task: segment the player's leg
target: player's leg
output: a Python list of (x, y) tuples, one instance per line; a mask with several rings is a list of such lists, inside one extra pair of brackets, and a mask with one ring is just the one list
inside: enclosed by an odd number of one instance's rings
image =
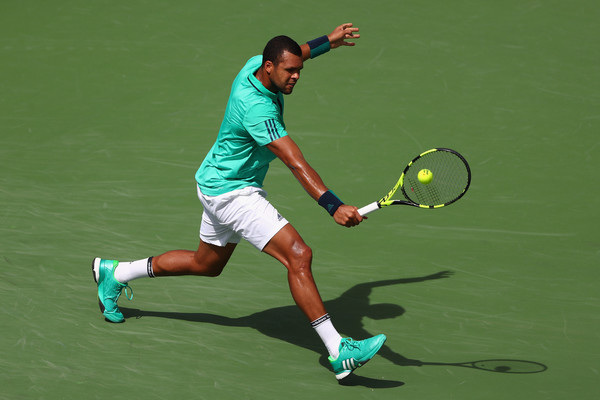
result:
[(190, 275), (207, 276), (214, 277), (220, 275), (236, 247), (236, 243), (228, 243), (224, 246), (213, 245), (200, 240), (197, 251), (183, 250), (172, 250), (155, 257), (145, 258), (140, 260), (129, 262), (121, 262), (115, 267), (114, 274), (115, 279), (124, 284), (133, 280), (145, 277), (170, 276)]
[(106, 319), (112, 322), (123, 322), (124, 318), (117, 305), (118, 300), (123, 290), (128, 293), (127, 289), (131, 290), (127, 284), (132, 280), (145, 277), (188, 275), (218, 276), (226, 265), (240, 238), (226, 223), (222, 224), (218, 217), (214, 215), (214, 201), (208, 202), (206, 197), (198, 189), (198, 196), (204, 208), (200, 230), (200, 243), (196, 251), (180, 250), (169, 251), (156, 257), (152, 257), (130, 262), (121, 262), (114, 260), (95, 259), (92, 266), (95, 280), (98, 285), (98, 295), (100, 308)]
[(326, 314), (326, 311), (313, 277), (311, 268), (312, 260), (312, 250), (305, 243), (294, 227), (290, 224), (287, 224), (268, 242), (263, 251), (280, 261), (288, 270), (288, 281), (291, 293), (296, 303), (311, 322)]
[(207, 243), (201, 240), (197, 251), (179, 250), (175, 250), (167, 252), (156, 257), (152, 260), (153, 272), (155, 276), (168, 276), (193, 275), (215, 277), (220, 275), (230, 258), (237, 244), (235, 243), (229, 243), (224, 246), (219, 246)]
[(342, 337), (334, 327), (323, 303), (312, 274), (312, 250), (305, 243), (297, 231), (291, 224), (287, 224), (273, 236), (262, 250), (279, 261), (288, 269), (288, 283), (293, 299), (309, 320), (319, 335), (331, 356), (337, 357), (339, 353), (339, 347)]
[(118, 300), (123, 290), (131, 301), (132, 292), (128, 284), (131, 280), (147, 277), (188, 275), (217, 276), (222, 272), (235, 248), (237, 243), (229, 243), (224, 246), (219, 246), (206, 243), (201, 240), (197, 251), (178, 250), (170, 251), (155, 257), (151, 257), (131, 262), (121, 262), (114, 260), (107, 260), (95, 258), (92, 265), (94, 278), (98, 285), (98, 292), (99, 304), (101, 311), (107, 320), (111, 322), (123, 322), (124, 318), (117, 305)]
[(334, 327), (321, 299), (311, 271), (312, 257), (312, 251), (305, 243), (298, 233), (291, 225), (287, 224), (268, 242), (263, 251), (280, 261), (288, 269), (288, 281), (292, 295), (296, 303), (308, 318), (325, 345), (330, 355), (329, 359), (337, 379), (340, 380), (346, 377), (355, 369), (363, 365), (371, 359), (386, 341), (384, 334), (360, 341), (355, 341), (350, 338), (342, 338)]

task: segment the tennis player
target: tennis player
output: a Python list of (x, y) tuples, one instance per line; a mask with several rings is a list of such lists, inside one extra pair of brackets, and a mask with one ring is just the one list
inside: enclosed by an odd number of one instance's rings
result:
[(187, 275), (218, 276), (223, 270), (240, 240), (245, 239), (259, 250), (277, 259), (287, 268), (289, 286), (295, 302), (307, 317), (326, 347), (335, 376), (339, 381), (371, 359), (385, 342), (386, 336), (380, 335), (360, 341), (341, 337), (335, 328), (324, 306), (311, 272), (312, 252), (292, 225), (270, 204), (262, 187), (270, 162), (277, 157), (286, 165), (309, 195), (325, 208), (338, 224), (348, 227), (357, 226), (363, 219), (354, 206), (344, 204), (324, 183), (316, 171), (308, 164), (299, 148), (288, 134), (283, 119), (284, 95), (292, 94), (305, 61), (314, 58), (340, 46), (355, 46), (354, 42), (346, 40), (359, 38), (358, 29), (348, 22), (335, 28), (332, 33), (300, 45), (286, 35), (270, 39), (261, 55), (250, 58), (234, 80), (223, 120), (216, 141), (196, 173), (198, 197), (204, 209), (200, 229), (200, 241), (197, 251), (173, 250), (160, 255), (131, 262), (124, 262), (95, 258), (93, 262), (94, 279), (97, 283), (100, 309), (107, 321), (118, 323), (125, 320), (116, 303), (123, 290), (130, 300), (133, 294), (127, 283), (136, 278)]

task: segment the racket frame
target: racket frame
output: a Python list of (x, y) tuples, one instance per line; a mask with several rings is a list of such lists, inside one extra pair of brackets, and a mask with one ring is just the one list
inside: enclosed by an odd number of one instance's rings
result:
[[(452, 204), (464, 196), (470, 186), (471, 180), (471, 172), (469, 164), (461, 154), (454, 150), (448, 148), (441, 147), (428, 150), (413, 158), (404, 169), (399, 179), (393, 188), (388, 193), (388, 194), (378, 201), (369, 204), (357, 210), (362, 217), (378, 209), (392, 205), (407, 205), (427, 209), (437, 209)], [(406, 194), (404, 187), (404, 178), (412, 165), (419, 159), (426, 155), (438, 151), (444, 151), (452, 153), (460, 159), (465, 165), (467, 172), (467, 184), (461, 193), (454, 199), (445, 203), (437, 205), (424, 205), (411, 201)], [(405, 200), (392, 199), (392, 198), (400, 187)]]

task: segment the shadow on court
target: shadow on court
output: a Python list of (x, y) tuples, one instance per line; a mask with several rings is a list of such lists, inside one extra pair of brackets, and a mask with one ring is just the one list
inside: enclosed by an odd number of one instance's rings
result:
[[(206, 313), (157, 312), (121, 307), (122, 312), (126, 318), (158, 317), (235, 327), (253, 328), (265, 335), (314, 351), (321, 355), (320, 362), (325, 368), (331, 369), (323, 346), (299, 309), (294, 305), (268, 309), (247, 316), (235, 318)], [(369, 296), (374, 288), (448, 278), (453, 274), (449, 271), (443, 271), (425, 277), (392, 279), (358, 284), (349, 289), (336, 299), (324, 301), (326, 308), (331, 315), (335, 326), (341, 334), (350, 336), (358, 340), (369, 337), (374, 334), (366, 331), (362, 324), (362, 318), (381, 319), (395, 318), (404, 314), (405, 310), (400, 305), (386, 303), (370, 304)], [(377, 354), (399, 366), (451, 366), (466, 367), (494, 372), (509, 373), (527, 373), (542, 372), (547, 369), (545, 365), (535, 362), (520, 360), (486, 360), (458, 363), (446, 363), (428, 362), (407, 358), (392, 350), (388, 345), (384, 345)], [(401, 386), (405, 383), (400, 381), (373, 379), (354, 374), (342, 381), (342, 384), (352, 386), (365, 386), (371, 388), (389, 388)]]

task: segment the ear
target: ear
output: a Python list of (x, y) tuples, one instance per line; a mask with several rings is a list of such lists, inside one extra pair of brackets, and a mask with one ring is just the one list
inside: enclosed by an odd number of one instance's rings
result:
[(264, 69), (267, 74), (270, 75), (274, 68), (274, 65), (272, 61), (267, 60), (264, 65)]

